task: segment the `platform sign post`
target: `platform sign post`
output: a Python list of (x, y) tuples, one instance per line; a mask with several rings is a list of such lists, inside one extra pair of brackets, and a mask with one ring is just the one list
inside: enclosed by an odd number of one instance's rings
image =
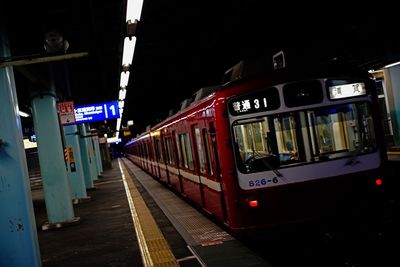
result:
[(58, 102), (57, 105), (61, 125), (68, 125), (75, 124), (75, 120), (74, 103), (73, 101), (68, 101), (66, 102)]

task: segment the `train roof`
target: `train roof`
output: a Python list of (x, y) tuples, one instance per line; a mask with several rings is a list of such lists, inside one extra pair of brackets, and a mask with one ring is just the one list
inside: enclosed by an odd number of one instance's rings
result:
[(237, 84), (249, 81), (249, 80), (258, 79), (263, 80), (267, 79), (271, 81), (271, 84), (285, 82), (289, 82), (292, 80), (297, 80), (319, 78), (324, 77), (353, 76), (372, 77), (367, 71), (351, 65), (333, 61), (328, 63), (322, 63), (317, 65), (296, 63), (284, 68), (276, 69), (273, 68), (271, 63), (261, 59), (257, 59), (253, 60), (245, 60), (241, 61), (225, 72), (221, 88), (225, 88)]
[(327, 78), (332, 77), (356, 75), (363, 77), (372, 77), (367, 71), (348, 65), (343, 64), (334, 61), (315, 65), (299, 62), (293, 63), (288, 65), (283, 68), (274, 68), (274, 64), (279, 66), (279, 63), (269, 61), (264, 58), (243, 60), (236, 64), (225, 72), (222, 82), (218, 85), (213, 85), (201, 88), (193, 94), (191, 98), (183, 99), (178, 110), (170, 110), (168, 117), (161, 122), (153, 126), (146, 129), (147, 133), (153, 129), (159, 128), (166, 123), (182, 114), (189, 109), (201, 103), (213, 95), (218, 91), (226, 90), (232, 86), (246, 82), (250, 80), (268, 80), (271, 84), (275, 84), (297, 80), (318, 78), (325, 77)]

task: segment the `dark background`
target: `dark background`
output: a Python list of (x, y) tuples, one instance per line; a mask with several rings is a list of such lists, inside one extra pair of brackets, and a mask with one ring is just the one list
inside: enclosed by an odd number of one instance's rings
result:
[[(133, 120), (135, 124), (131, 129), (134, 135), (141, 132), (148, 125), (153, 125), (167, 116), (169, 110), (174, 108), (200, 88), (221, 83), (225, 71), (241, 60), (258, 58), (272, 63), (271, 56), (282, 49), (287, 55), (288, 64), (296, 63), (305, 67), (312, 65), (338, 61), (357, 66), (366, 70), (381, 67), (400, 58), (400, 42), (396, 35), (398, 24), (389, 7), (384, 5), (359, 3), (324, 2), (311, 4), (285, 1), (188, 1), (178, 1), (144, 0), (141, 19), (138, 26), (136, 47), (128, 86), (122, 125), (126, 125), (126, 120)], [(28, 111), (30, 106), (29, 93), (33, 88), (49, 86), (51, 79), (49, 68), (52, 68), (57, 78), (56, 86), (61, 99), (73, 99), (76, 105), (89, 104), (116, 100), (118, 96), (123, 44), (125, 33), (125, 0), (89, 0), (47, 1), (8, 1), (2, 8), (1, 16), (7, 29), (12, 56), (17, 58), (46, 53), (43, 46), (45, 33), (52, 29), (58, 29), (69, 43), (67, 53), (88, 52), (90, 56), (52, 64), (46, 63), (14, 68), (18, 96), (21, 110)], [(115, 119), (95, 126), (114, 131)]]

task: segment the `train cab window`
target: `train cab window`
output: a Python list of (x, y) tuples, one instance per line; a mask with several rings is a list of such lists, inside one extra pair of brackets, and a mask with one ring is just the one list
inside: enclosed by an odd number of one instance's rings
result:
[(276, 147), (269, 138), (268, 131), (269, 133), (268, 118), (265, 118), (261, 120), (252, 120), (243, 122), (243, 123), (234, 125), (233, 130), (235, 138), (234, 142), (236, 149), (238, 168), (243, 172), (249, 172), (267, 170), (274, 168), (277, 156), (272, 149), (272, 147)]
[(296, 162), (298, 159), (298, 143), (296, 137), (296, 124), (294, 116), (291, 113), (287, 116), (281, 116), (273, 119), (274, 123), (275, 133), (278, 152), (279, 158), (282, 163)]
[(296, 83), (286, 84), (283, 88), (284, 101), (287, 107), (296, 107), (306, 105), (316, 104), (322, 102), (323, 98), (323, 91), (322, 86), (320, 82), (316, 80), (311, 80), (313, 81), (308, 81)]
[(370, 104), (365, 102), (352, 103), (299, 111), (281, 114), (271, 115), (259, 118), (240, 120), (233, 123), (233, 132), (236, 160), (238, 170), (244, 173), (256, 172), (285, 167), (290, 165), (329, 160), (346, 157), (354, 157), (358, 155), (375, 151), (377, 146)]

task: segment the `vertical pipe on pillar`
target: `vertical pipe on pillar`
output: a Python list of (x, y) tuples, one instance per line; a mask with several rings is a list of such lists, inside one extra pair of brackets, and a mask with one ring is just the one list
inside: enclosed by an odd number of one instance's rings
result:
[(32, 106), (35, 132), (37, 139), (39, 159), (42, 177), (45, 200), (48, 218), (50, 224), (66, 222), (71, 222), (75, 220), (70, 190), (70, 185), (68, 179), (61, 136), (58, 117), (56, 109), (56, 101), (54, 92), (41, 92), (32, 95)]
[(103, 172), (102, 161), (102, 154), (100, 149), (99, 140), (98, 136), (95, 136), (95, 146), (98, 153), (98, 158), (97, 156), (98, 162), (97, 160), (98, 164), (99, 172), (101, 174)]
[[(28, 171), (25, 153), (22, 140), (22, 128), (20, 119), (18, 113), (18, 104), (13, 71), (11, 67), (0, 68), (0, 98), (2, 102), (0, 106), (0, 217), (0, 266), (17, 267), (37, 267), (41, 266), (40, 252), (39, 247), (31, 193), (30, 188)], [(10, 55), (8, 43), (0, 21), (0, 57), (9, 57)]]
[(85, 125), (86, 127), (86, 135), (88, 150), (91, 156), (90, 167), (93, 181), (99, 180), (98, 179), (98, 173), (97, 169), (96, 162), (95, 152), (93, 148), (93, 142), (90, 130), (89, 125)]
[(94, 188), (93, 181), (93, 174), (91, 168), (92, 155), (91, 157), (88, 141), (86, 135), (87, 135), (86, 128), (85, 124), (80, 124), (79, 127), (80, 133), (80, 137), (79, 141), (81, 154), (82, 158), (82, 164), (84, 172), (84, 177), (86, 189), (92, 189)]
[(96, 177), (97, 180), (100, 173), (98, 165), (98, 152), (95, 146), (94, 136), (92, 136), (91, 139), (92, 148), (94, 157), (94, 169), (97, 175), (97, 179)]
[[(69, 155), (68, 167), (69, 175), (71, 183), (71, 188), (72, 198), (77, 200), (82, 199), (88, 198), (86, 190), (84, 175), (84, 170), (83, 170), (81, 153), (79, 144), (78, 131), (76, 125), (67, 125), (69, 126), (64, 126), (64, 130), (66, 138), (67, 148)], [(70, 154), (71, 152), (72, 149), (72, 155)]]
[(95, 150), (96, 160), (96, 166), (98, 173), (98, 175), (101, 175), (102, 171), (101, 166), (101, 155), (98, 144), (98, 136), (96, 135), (92, 137), (94, 152)]

